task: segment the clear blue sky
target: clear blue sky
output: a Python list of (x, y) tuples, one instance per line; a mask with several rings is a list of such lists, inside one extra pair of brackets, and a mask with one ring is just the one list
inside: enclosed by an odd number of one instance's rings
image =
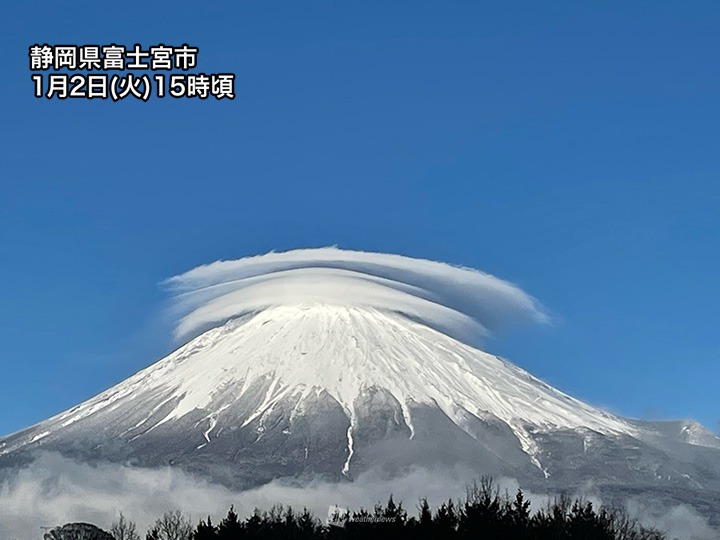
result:
[[(720, 278), (720, 6), (715, 2), (479, 2), (369, 1), (65, 3), (45, 1), (6, 4), (1, 44), (0, 306), (0, 433), (12, 432), (80, 402), (153, 362), (172, 348), (169, 329), (159, 316), (164, 298), (158, 282), (201, 263), (288, 248), (329, 245), (425, 257), (479, 268), (515, 282), (541, 300), (556, 320), (552, 327), (519, 330), (490, 342), (487, 346), (569, 393), (627, 416), (697, 419), (716, 431), (720, 417)], [(28, 45), (43, 44), (188, 44), (200, 46), (199, 72), (235, 72), (237, 98), (234, 102), (153, 100), (145, 102), (35, 100), (28, 65)]]

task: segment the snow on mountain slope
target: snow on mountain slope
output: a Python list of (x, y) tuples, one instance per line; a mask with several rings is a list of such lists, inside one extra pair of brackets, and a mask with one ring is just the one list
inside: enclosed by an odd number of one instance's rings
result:
[(368, 470), (399, 471), (414, 467), (460, 467), (473, 473), (503, 475), (563, 488), (586, 482), (720, 491), (720, 439), (693, 422), (645, 422), (620, 418), (565, 395), (512, 364), (468, 344), (519, 321), (544, 322), (549, 319), (537, 302), (516, 286), (475, 270), (404, 257), (325, 248), (277, 253), (202, 266), (168, 281), (175, 295), (178, 336), (190, 340), (170, 355), (99, 395), (59, 415), (0, 440), (0, 471), (28, 464), (37, 450), (54, 451), (85, 462), (105, 461), (147, 467), (173, 465), (243, 490), (281, 477), (343, 479)]
[[(361, 307), (322, 304), (271, 307), (253, 316), (229, 322), (204, 333), (159, 362), (87, 402), (44, 423), (42, 437), (92, 416), (148, 402), (155, 404), (144, 419), (130, 427), (138, 439), (162, 425), (179, 419), (193, 411), (202, 410), (209, 422), (200, 428), (208, 445), (213, 443), (213, 431), (223, 426), (225, 416), (255, 382), (266, 379), (271, 382), (261, 402), (244, 416), (243, 426), (270, 414), (277, 403), (286, 398), (295, 403), (293, 414), (301, 414), (304, 401), (324, 390), (341, 404), (351, 424), (347, 432), (348, 453), (342, 472), (348, 472), (353, 457), (353, 431), (357, 428), (356, 401), (372, 387), (388, 391), (401, 405), (404, 422), (414, 436), (411, 406), (419, 404), (435, 405), (464, 430), (468, 411), (479, 418), (494, 417), (509, 425), (537, 466), (535, 444), (527, 429), (588, 429), (604, 434), (635, 434), (638, 430), (626, 421), (563, 394), (514, 365), (462, 343), (427, 326), (396, 313)], [(150, 417), (169, 403), (173, 407), (151, 424)]]

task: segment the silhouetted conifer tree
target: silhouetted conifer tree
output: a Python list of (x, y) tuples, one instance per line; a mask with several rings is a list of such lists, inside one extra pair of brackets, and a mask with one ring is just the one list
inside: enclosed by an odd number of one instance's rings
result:
[(435, 529), (441, 537), (445, 537), (455, 533), (458, 525), (458, 515), (453, 500), (449, 499), (447, 503), (441, 504), (434, 518)]
[(193, 540), (214, 540), (219, 538), (218, 530), (212, 523), (210, 516), (209, 515), (206, 522), (201, 519), (192, 535)]
[(507, 520), (510, 529), (517, 540), (525, 540), (530, 538), (529, 532), (530, 528), (530, 519), (531, 515), (530, 508), (530, 501), (525, 499), (521, 490), (518, 489), (516, 496), (507, 510)]
[(225, 518), (220, 523), (217, 528), (217, 536), (218, 540), (234, 540), (241, 537), (243, 527), (240, 522), (237, 514), (234, 510), (234, 506), (231, 506)]
[(245, 537), (251, 540), (259, 540), (263, 538), (263, 534), (267, 529), (267, 513), (261, 516), (260, 509), (255, 509), (252, 515), (245, 521), (244, 528), (247, 533)]

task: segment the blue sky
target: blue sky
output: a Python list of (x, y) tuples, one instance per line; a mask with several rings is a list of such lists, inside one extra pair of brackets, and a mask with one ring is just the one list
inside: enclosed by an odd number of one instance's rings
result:
[[(630, 417), (695, 418), (717, 431), (720, 414), (720, 338), (718, 333), (720, 209), (720, 7), (714, 2), (601, 2), (277, 2), (62, 4), (42, 0), (5, 6), (5, 30), (0, 37), (2, 110), (0, 200), (0, 434), (12, 432), (80, 402), (155, 361), (173, 347), (159, 281), (199, 264), (282, 249), (330, 245), (423, 257), (479, 268), (516, 283), (540, 300), (555, 319), (551, 327), (520, 329), (492, 340), (487, 346), (570, 394)], [(31, 44), (114, 44), (188, 43), (199, 47), (198, 71), (236, 73), (236, 100), (120, 102), (34, 99), (27, 54)]]

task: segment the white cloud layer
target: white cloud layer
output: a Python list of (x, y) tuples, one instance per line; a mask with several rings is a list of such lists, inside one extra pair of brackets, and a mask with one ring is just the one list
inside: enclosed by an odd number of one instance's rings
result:
[[(142, 533), (166, 511), (181, 510), (195, 522), (210, 515), (216, 523), (225, 515), (230, 505), (234, 505), (241, 517), (248, 517), (256, 507), (267, 511), (277, 502), (297, 509), (308, 508), (320, 519), (325, 518), (329, 505), (335, 505), (353, 510), (386, 502), (390, 493), (396, 501), (401, 501), (410, 514), (416, 515), (416, 507), (421, 497), (426, 497), (433, 508), (451, 497), (456, 501), (464, 495), (467, 484), (472, 482), (473, 474), (461, 469), (430, 470), (418, 468), (399, 478), (388, 479), (370, 470), (352, 482), (333, 483), (317, 481), (301, 485), (275, 481), (253, 490), (236, 492), (194, 477), (178, 469), (142, 469), (113, 464), (91, 465), (76, 462), (54, 453), (43, 453), (29, 466), (0, 483), (0, 539), (34, 540), (40, 536), (42, 526), (55, 526), (78, 521), (93, 523), (107, 530), (120, 512), (136, 523)], [(718, 537), (704, 519), (688, 506), (663, 507), (647, 498), (628, 502), (628, 511), (647, 526), (660, 527), (669, 533), (668, 537), (692, 540), (710, 540)], [(523, 490), (534, 511), (543, 508), (551, 499), (549, 495), (532, 493)], [(513, 495), (519, 486), (515, 479), (499, 479), (500, 491)], [(591, 487), (576, 493), (598, 505), (602, 502)]]
[(329, 247), (266, 254), (232, 261), (221, 261), (201, 266), (165, 281), (174, 294), (177, 322), (176, 337), (183, 341), (225, 321), (277, 305), (308, 304), (317, 302), (361, 305), (397, 312), (422, 321), (430, 326), (464, 341), (473, 340), (522, 322), (548, 322), (549, 318), (537, 301), (513, 284), (477, 270), (452, 266), (444, 263), (389, 254), (350, 251)]
[(308, 508), (319, 518), (325, 518), (330, 504), (353, 509), (369, 507), (378, 502), (384, 503), (391, 493), (413, 513), (421, 495), (434, 504), (463, 493), (470, 473), (460, 470), (436, 472), (418, 469), (401, 478), (390, 479), (379, 477), (373, 472), (365, 473), (352, 482), (335, 483), (315, 481), (301, 485), (277, 480), (258, 488), (237, 493), (223, 486), (199, 479), (176, 468), (146, 469), (129, 467), (113, 464), (89, 465), (71, 460), (54, 453), (42, 453), (31, 465), (0, 484), (0, 538), (36, 539), (41, 526), (55, 526), (74, 521), (90, 522), (107, 530), (120, 511), (143, 531), (165, 512), (180, 509), (195, 522), (210, 515), (217, 524), (232, 504), (243, 518), (249, 516), (255, 508), (268, 511), (276, 502), (297, 509)]

